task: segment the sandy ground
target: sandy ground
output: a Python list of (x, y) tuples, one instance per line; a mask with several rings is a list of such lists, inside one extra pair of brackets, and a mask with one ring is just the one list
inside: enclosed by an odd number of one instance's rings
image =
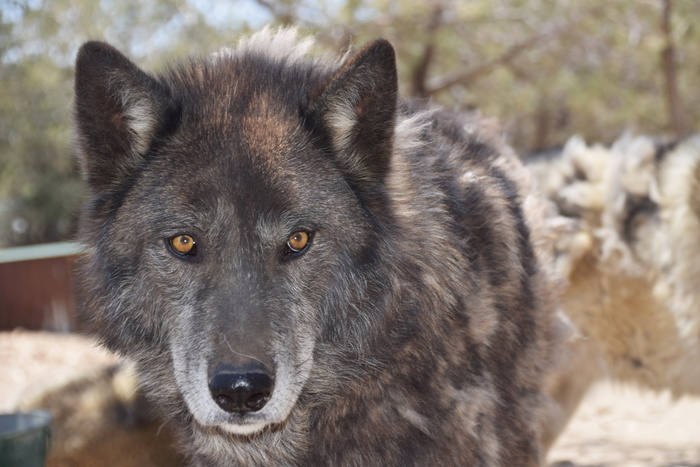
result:
[(593, 388), (563, 434), (558, 440), (549, 456), (550, 465), (585, 467), (700, 467), (700, 398), (683, 398), (674, 402), (668, 393), (656, 394), (635, 388), (604, 383)]
[[(609, 384), (600, 384), (593, 389), (562, 436), (555, 445), (549, 456), (549, 466), (567, 467), (700, 467), (700, 398), (685, 398), (674, 402), (667, 393), (658, 394)], [(115, 358), (99, 348), (90, 340), (81, 336), (15, 331), (0, 333), (0, 412), (12, 411), (18, 404), (43, 388), (59, 386), (89, 370), (114, 364)]]
[(21, 401), (48, 387), (57, 387), (67, 383), (91, 369), (112, 365), (118, 361), (115, 357), (99, 347), (91, 340), (80, 335), (61, 334), (16, 330), (9, 332), (0, 332), (0, 412), (6, 412), (14, 409)]

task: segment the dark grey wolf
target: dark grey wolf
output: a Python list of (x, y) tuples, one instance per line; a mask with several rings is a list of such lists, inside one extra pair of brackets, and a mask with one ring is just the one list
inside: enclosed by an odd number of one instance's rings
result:
[(432, 110), (419, 110), (399, 100), (394, 49), (381, 39), (340, 60), (306, 59), (310, 40), (298, 40), (293, 29), (266, 30), (219, 54), (191, 60), (157, 75), (147, 74), (106, 43), (89, 42), (80, 49), (75, 70), (77, 145), (91, 194), (82, 215), (81, 236), (89, 251), (80, 268), (82, 311), (106, 346), (134, 360), (152, 401), (182, 431), (182, 448), (196, 465), (431, 465), (516, 466), (538, 464), (537, 421), (545, 399), (541, 389), (553, 352), (554, 333), (551, 288), (537, 245), (539, 214), (527, 181), (514, 155), (482, 125)]
[(545, 157), (528, 159), (527, 163), (543, 190), (573, 227), (557, 241), (560, 273), (568, 282), (561, 299), (562, 308), (578, 330), (567, 346), (572, 359), (554, 379), (550, 392), (561, 409), (544, 428), (544, 449), (556, 439), (593, 383), (605, 378), (658, 391), (669, 390), (674, 397), (700, 394), (700, 244), (700, 135), (671, 143), (646, 136), (625, 135), (609, 147), (587, 144), (579, 138), (572, 138), (562, 150)]

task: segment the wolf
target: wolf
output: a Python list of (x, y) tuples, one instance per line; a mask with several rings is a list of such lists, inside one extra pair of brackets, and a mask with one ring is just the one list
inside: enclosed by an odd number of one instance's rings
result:
[(180, 430), (179, 445), (193, 465), (402, 465), (539, 466), (538, 420), (547, 400), (542, 389), (558, 347), (554, 289), (544, 249), (544, 212), (524, 169), (502, 138), (479, 120), (407, 102), (399, 98), (395, 51), (389, 42), (380, 39), (336, 59), (308, 56), (313, 42), (291, 29), (264, 29), (230, 49), (190, 59), (156, 74), (148, 74), (107, 43), (88, 42), (78, 51), (75, 80), (76, 145), (89, 191), (80, 222), (80, 236), (87, 249), (79, 268), (81, 313), (105, 346), (133, 360), (152, 403)]
[(571, 138), (564, 147), (546, 157), (529, 158), (526, 162), (544, 192), (557, 208), (561, 220), (568, 220), (572, 228), (558, 239), (556, 251), (559, 274), (568, 281), (560, 300), (561, 307), (575, 327), (576, 333), (564, 348), (570, 359), (566, 369), (551, 379), (552, 385), (548, 390), (559, 406), (559, 414), (546, 423), (543, 432), (543, 451), (554, 442), (594, 382), (606, 378), (656, 391), (669, 391), (673, 397), (700, 396), (700, 291), (696, 285), (700, 269), (700, 153), (700, 135), (672, 140), (626, 133), (609, 147), (598, 144), (587, 145), (580, 137)]

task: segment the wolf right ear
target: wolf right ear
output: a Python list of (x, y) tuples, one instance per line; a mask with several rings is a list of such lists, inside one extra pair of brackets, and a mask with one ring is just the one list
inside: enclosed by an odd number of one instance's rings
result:
[(157, 131), (164, 122), (167, 111), (172, 107), (170, 95), (166, 87), (140, 69), (116, 49), (105, 43), (92, 41), (84, 44), (79, 50), (76, 64), (75, 87), (75, 122), (82, 170), (90, 186), (97, 191), (116, 186), (141, 163)]

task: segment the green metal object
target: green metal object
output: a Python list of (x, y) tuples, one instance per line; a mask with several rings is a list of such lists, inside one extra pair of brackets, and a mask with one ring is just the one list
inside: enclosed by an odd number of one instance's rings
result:
[(27, 246), (8, 248), (0, 248), (0, 263), (6, 263), (39, 259), (78, 255), (86, 252), (81, 244), (74, 242), (58, 242), (56, 243), (42, 244)]
[(29, 412), (5, 414), (0, 414), (0, 467), (44, 467), (46, 458), (50, 449), (51, 415), (45, 411), (38, 410)]

